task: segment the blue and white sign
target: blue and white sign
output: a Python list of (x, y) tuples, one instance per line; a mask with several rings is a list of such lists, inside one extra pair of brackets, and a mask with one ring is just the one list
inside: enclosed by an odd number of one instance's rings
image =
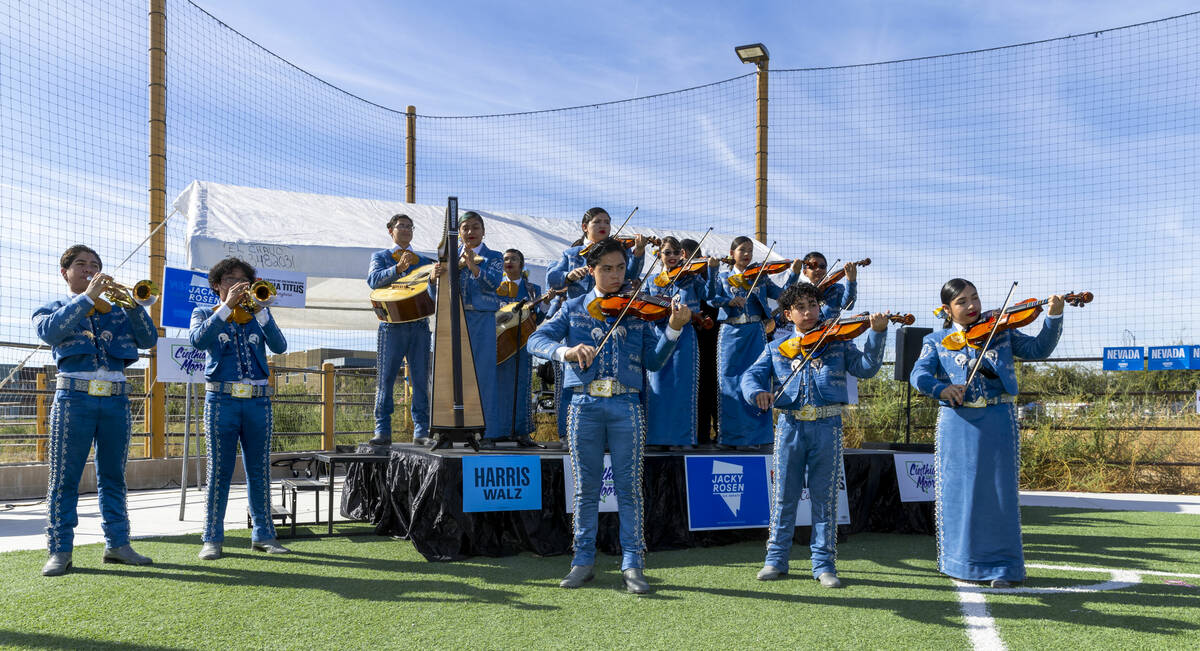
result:
[(162, 323), (164, 327), (173, 327), (186, 328), (190, 327), (190, 320), (193, 309), (198, 306), (212, 306), (218, 304), (218, 297), (210, 288), (206, 273), (171, 267), (166, 267), (164, 273), (164, 284), (162, 295)]
[[(218, 296), (210, 287), (207, 273), (171, 267), (166, 267), (164, 272), (163, 303), (163, 326), (188, 328), (193, 308), (200, 306), (215, 306), (218, 302)], [(305, 308), (306, 274), (272, 269), (256, 269), (258, 277), (273, 283), (278, 293), (271, 303), (272, 307)]]
[(1139, 371), (1144, 370), (1143, 347), (1133, 346), (1135, 347), (1104, 347), (1103, 352), (1103, 371)]
[(1200, 370), (1200, 345), (1190, 345), (1189, 368), (1195, 370)]
[[(611, 456), (606, 454), (603, 461), (603, 468), (598, 512), (618, 512), (617, 501), (615, 494)], [(564, 488), (566, 509), (566, 513), (574, 513), (575, 489), (575, 484), (573, 468), (570, 461), (570, 456), (562, 456), (564, 471)]]
[(935, 488), (934, 484), (935, 474), (934, 455), (926, 453), (910, 454), (896, 453), (893, 455), (899, 493), (902, 502), (926, 502), (935, 500)]
[(770, 521), (768, 487), (767, 456), (689, 456), (684, 457), (689, 531), (743, 528), (766, 527)]
[(159, 353), (159, 362), (157, 366), (157, 382), (201, 383), (205, 382), (204, 369), (206, 362), (206, 351), (191, 346), (190, 341), (184, 338), (173, 338), (160, 337), (156, 346)]
[(1189, 364), (1189, 346), (1177, 345), (1175, 346), (1153, 346), (1148, 348), (1148, 370), (1174, 370), (1187, 369)]
[(513, 455), (499, 456), (482, 455), (462, 457), (463, 480), (463, 512), (541, 510), (541, 457), (529, 455)]

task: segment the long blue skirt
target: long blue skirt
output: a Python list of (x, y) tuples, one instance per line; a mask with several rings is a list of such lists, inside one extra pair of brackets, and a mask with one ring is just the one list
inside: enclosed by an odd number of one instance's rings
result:
[(496, 397), (498, 406), (497, 415), (496, 435), (500, 437), (517, 436), (528, 436), (533, 430), (531, 377), (532, 373), (532, 360), (530, 354), (523, 348), (496, 367)]
[(1018, 496), (1019, 438), (1014, 406), (1002, 404), (981, 408), (940, 408), (936, 436), (936, 515), (939, 571), (955, 578), (973, 581), (988, 581), (992, 580), (1023, 581), (1025, 577)]
[(697, 410), (699, 359), (696, 335), (693, 326), (685, 326), (677, 342), (676, 348), (662, 369), (646, 373), (647, 383), (647, 426), (646, 445), (695, 445), (697, 436)]
[(744, 400), (740, 386), (742, 376), (763, 351), (767, 341), (762, 322), (742, 324), (720, 324), (718, 335), (717, 355), (719, 391), (719, 422), (718, 443), (724, 445), (759, 445), (771, 443), (773, 439), (773, 425), (770, 411), (764, 412)]

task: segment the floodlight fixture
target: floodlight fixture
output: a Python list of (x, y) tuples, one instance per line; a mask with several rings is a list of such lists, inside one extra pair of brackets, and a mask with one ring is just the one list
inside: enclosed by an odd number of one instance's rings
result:
[(735, 47), (735, 52), (739, 58), (743, 63), (752, 63), (758, 65), (764, 65), (769, 59), (769, 54), (764, 44), (757, 43)]

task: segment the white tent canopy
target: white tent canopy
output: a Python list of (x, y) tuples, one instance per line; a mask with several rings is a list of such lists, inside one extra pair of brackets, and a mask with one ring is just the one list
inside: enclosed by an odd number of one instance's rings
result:
[[(306, 309), (273, 309), (282, 328), (372, 330), (378, 322), (370, 306), (366, 278), (371, 253), (392, 246), (385, 222), (396, 213), (408, 214), (414, 221), (413, 249), (432, 258), (443, 234), (446, 207), (409, 203), (281, 191), (194, 181), (175, 199), (174, 208), (187, 218), (187, 263), (191, 269), (204, 270), (227, 256), (242, 257), (255, 267), (288, 270), (307, 274)], [(546, 271), (581, 234), (579, 221), (498, 212), (463, 205), (459, 211), (474, 210), (484, 216), (487, 247), (500, 251), (513, 247), (523, 252), (532, 281), (543, 285)], [(703, 250), (725, 253), (735, 235), (713, 233), (704, 241)], [(705, 233), (639, 227), (634, 232), (650, 235), (698, 239)], [(766, 253), (766, 247), (755, 242), (757, 260)], [(614, 214), (614, 229), (625, 216)]]

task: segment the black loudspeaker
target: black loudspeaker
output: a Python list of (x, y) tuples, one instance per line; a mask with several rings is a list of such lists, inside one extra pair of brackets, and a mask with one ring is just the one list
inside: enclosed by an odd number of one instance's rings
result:
[(921, 351), (922, 339), (932, 332), (932, 328), (904, 326), (895, 331), (895, 367), (894, 380), (908, 382), (913, 367)]

